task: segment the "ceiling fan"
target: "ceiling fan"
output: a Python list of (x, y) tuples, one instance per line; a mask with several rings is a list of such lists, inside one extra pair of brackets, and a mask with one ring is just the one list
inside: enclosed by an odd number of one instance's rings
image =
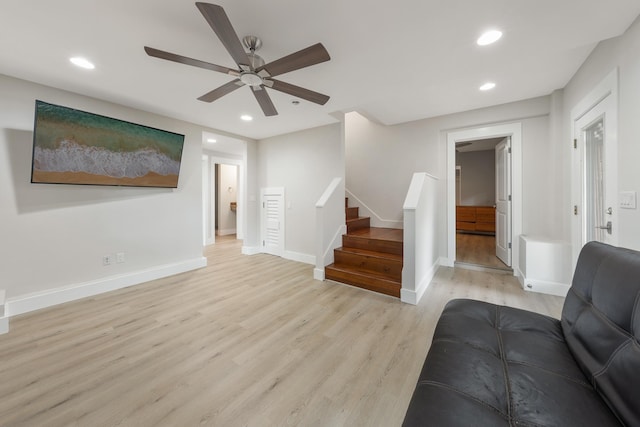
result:
[(202, 2), (195, 2), (198, 8), (238, 66), (237, 70), (145, 46), (144, 49), (149, 56), (228, 74), (237, 78), (201, 96), (198, 100), (206, 102), (212, 102), (233, 91), (243, 86), (249, 86), (257, 101), (266, 116), (273, 116), (278, 114), (265, 88), (269, 88), (322, 105), (329, 101), (329, 96), (272, 78), (285, 73), (330, 60), (330, 56), (322, 44), (318, 43), (269, 63), (265, 62), (255, 51), (261, 47), (262, 43), (257, 36), (246, 36), (241, 41), (250, 52), (245, 51), (227, 15), (221, 6)]

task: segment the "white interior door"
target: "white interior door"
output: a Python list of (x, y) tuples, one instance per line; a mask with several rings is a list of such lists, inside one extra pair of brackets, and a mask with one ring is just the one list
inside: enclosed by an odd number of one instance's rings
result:
[(261, 190), (261, 199), (262, 205), (261, 209), (262, 227), (262, 252), (268, 253), (273, 255), (282, 256), (284, 252), (284, 188), (265, 188)]
[(496, 163), (495, 161), (496, 171), (496, 256), (506, 265), (511, 267), (512, 263), (512, 239), (511, 235), (512, 209), (511, 184), (511, 167), (510, 138), (508, 137), (496, 145), (495, 151)]
[(616, 141), (610, 125), (611, 118), (608, 113), (611, 107), (611, 97), (607, 97), (589, 111), (575, 123), (576, 128), (574, 132), (577, 137), (575, 148), (580, 159), (581, 167), (581, 199), (582, 212), (580, 216), (582, 224), (582, 245), (590, 241), (598, 241), (614, 245), (618, 243), (617, 210), (616, 169), (617, 159)]

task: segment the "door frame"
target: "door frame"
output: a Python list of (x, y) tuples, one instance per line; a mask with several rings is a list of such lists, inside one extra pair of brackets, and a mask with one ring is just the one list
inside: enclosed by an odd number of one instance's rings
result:
[(455, 146), (457, 142), (463, 142), (481, 139), (504, 137), (511, 137), (511, 178), (512, 200), (512, 223), (511, 230), (512, 256), (512, 263), (511, 267), (515, 276), (519, 270), (519, 246), (516, 240), (522, 232), (522, 122), (490, 125), (468, 129), (447, 132), (447, 258), (442, 264), (453, 267), (456, 259), (456, 208), (455, 185)]
[[(238, 166), (238, 180), (236, 220), (236, 238), (240, 240), (244, 240), (246, 177), (246, 162), (242, 159), (235, 159), (218, 156), (214, 154), (205, 152), (203, 154), (203, 176), (203, 192), (203, 210), (203, 238), (205, 246), (215, 244), (216, 237), (215, 232), (215, 217), (217, 214), (215, 211), (215, 199), (217, 188), (213, 185), (215, 169), (215, 164), (224, 164)], [(204, 163), (206, 163), (206, 172), (205, 170)]]
[[(610, 142), (617, 148), (618, 136), (618, 68), (616, 67), (606, 76), (579, 102), (571, 110), (571, 141), (577, 141), (577, 148), (571, 148), (572, 168), (571, 177), (571, 208), (572, 212), (571, 221), (572, 271), (575, 267), (579, 253), (583, 245), (583, 176), (582, 158), (583, 152), (580, 135), (576, 133), (577, 122), (607, 99), (608, 101), (605, 111), (606, 121), (606, 131)], [(606, 178), (613, 179), (613, 187), (617, 189), (617, 176)], [(617, 163), (617, 153), (614, 159), (608, 159)], [(616, 202), (613, 207), (617, 212), (618, 206)], [(613, 194), (613, 199), (617, 201), (617, 194)], [(577, 206), (577, 213), (573, 208)], [(618, 149), (613, 149), (616, 154)], [(618, 225), (616, 220), (614, 226)]]

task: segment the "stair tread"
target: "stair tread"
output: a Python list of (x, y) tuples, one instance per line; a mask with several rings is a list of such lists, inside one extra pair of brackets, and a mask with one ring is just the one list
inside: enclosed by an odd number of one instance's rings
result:
[(403, 260), (402, 255), (394, 254), (386, 252), (374, 251), (363, 249), (351, 247), (342, 247), (335, 249), (344, 252), (373, 257), (387, 259), (402, 262)]
[(326, 267), (326, 269), (339, 271), (345, 273), (351, 274), (357, 276), (367, 278), (373, 278), (377, 280), (381, 280), (393, 284), (401, 285), (401, 280), (396, 280), (382, 273), (375, 272), (367, 270), (363, 270), (358, 268), (339, 264), (337, 266), (335, 263)]
[(371, 227), (355, 230), (347, 234), (350, 236), (359, 237), (373, 239), (378, 240), (382, 240), (398, 242), (403, 242), (403, 229), (383, 228)]
[(359, 221), (363, 221), (371, 218), (367, 217), (363, 217), (357, 216), (359, 217), (351, 218), (346, 220), (347, 223), (352, 222)]

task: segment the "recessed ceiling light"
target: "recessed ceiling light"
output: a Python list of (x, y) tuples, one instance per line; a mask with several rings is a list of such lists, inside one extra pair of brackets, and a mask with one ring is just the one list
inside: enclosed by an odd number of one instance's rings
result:
[(72, 57), (71, 59), (70, 57), (70, 62), (79, 67), (87, 69), (94, 69), (95, 65), (85, 58), (79, 57)]
[(488, 82), (480, 86), (479, 90), (483, 91), (487, 91), (492, 89), (495, 88), (496, 84), (492, 82)]
[(208, 137), (207, 142), (212, 143), (216, 143), (217, 141), (217, 140), (213, 138), (209, 138)]
[(491, 30), (482, 34), (477, 40), (477, 44), (481, 46), (483, 46), (491, 44), (495, 42), (501, 38), (502, 36), (502, 32), (498, 30)]
[(246, 121), (252, 121), (253, 119), (253, 117), (249, 115), (245, 115), (240, 116), (241, 120)]

